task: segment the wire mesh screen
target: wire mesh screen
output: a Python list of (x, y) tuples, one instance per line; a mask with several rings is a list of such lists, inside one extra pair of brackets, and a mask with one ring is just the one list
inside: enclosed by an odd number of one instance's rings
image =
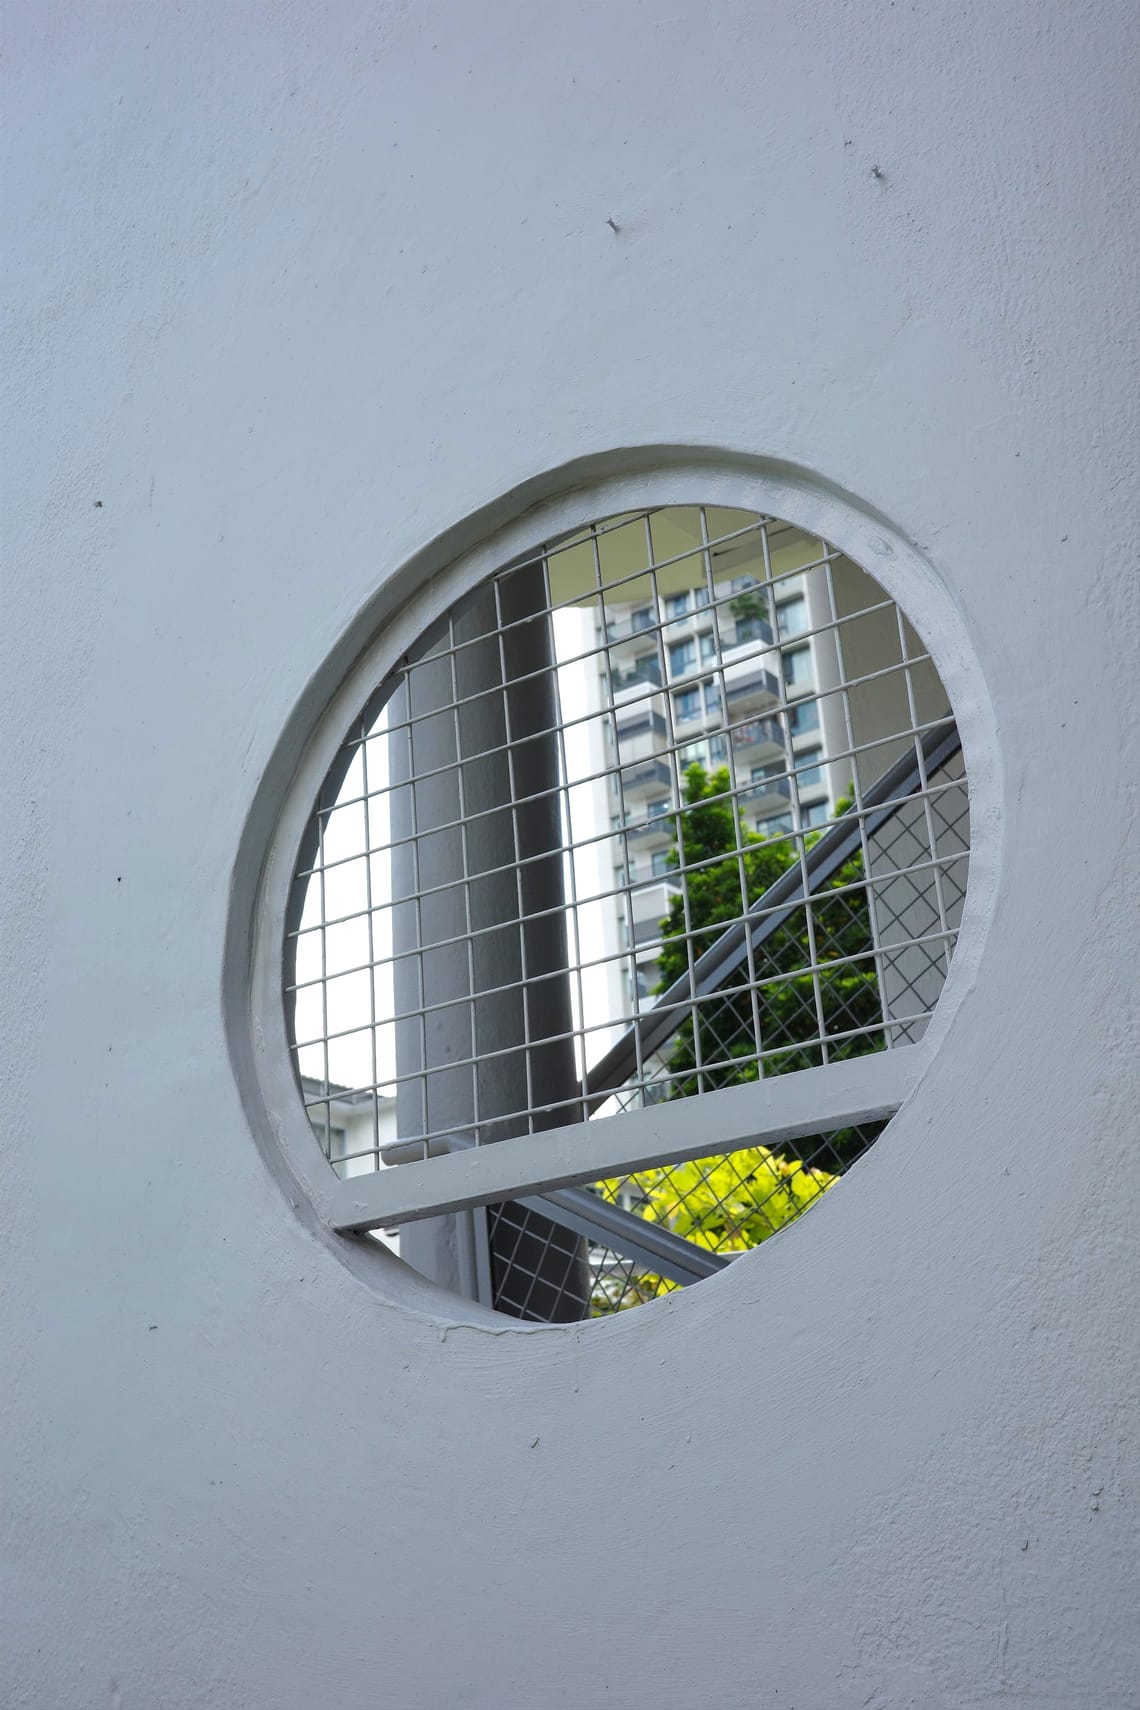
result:
[[(349, 730), (316, 804), (296, 872), (284, 959), (294, 1058), (308, 1114), (333, 1169), (344, 1175), (512, 1137), (911, 1043), (922, 1036), (945, 979), (966, 894), (969, 806), (956, 729), (935, 666), (903, 613), (875, 581), (831, 546), (771, 517), (718, 508), (668, 507), (606, 519), (494, 574), (427, 631)], [(825, 1190), (875, 1134), (851, 1130), (801, 1145), (799, 1157), (710, 1159), (594, 1188), (594, 1198), (724, 1256), (756, 1244), (779, 1207), (781, 1227)], [(520, 1317), (582, 1316), (639, 1300), (674, 1283), (542, 1210), (506, 1205), (487, 1213), (492, 1299)], [(741, 1219), (741, 1193), (757, 1210)]]
[(487, 1232), (491, 1274), (492, 1303), (496, 1310), (521, 1319), (545, 1323), (571, 1321), (598, 1315), (595, 1305), (598, 1289), (596, 1278), (607, 1257), (605, 1250), (588, 1247), (580, 1234), (515, 1201), (488, 1207)]

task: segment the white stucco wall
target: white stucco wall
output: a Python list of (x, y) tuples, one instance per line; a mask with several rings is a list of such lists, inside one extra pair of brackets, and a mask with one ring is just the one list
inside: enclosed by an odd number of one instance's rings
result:
[[(579, 5), (25, 4), (10, 7), (5, 181), (9, 298), (3, 673), (9, 1062), (5, 1164), (7, 1601), (3, 1700), (12, 1707), (623, 1706), (1057, 1706), (1120, 1710), (1137, 1702), (1136, 1251), (1135, 839), (1137, 399), (1127, 261), (1135, 246), (1135, 7), (1121, 3)], [(924, 551), (962, 612), (993, 700), (1005, 823), (987, 951), (924, 1086), (881, 1144), (803, 1225), (688, 1295), (582, 1330), (446, 1329), (427, 1307), (383, 1299), (295, 1215), (252, 1139), (227, 1052), (220, 984), (233, 862), (257, 786), (302, 691), (384, 577), (499, 495), (581, 458), (658, 444), (717, 447), (784, 460), (876, 508)]]

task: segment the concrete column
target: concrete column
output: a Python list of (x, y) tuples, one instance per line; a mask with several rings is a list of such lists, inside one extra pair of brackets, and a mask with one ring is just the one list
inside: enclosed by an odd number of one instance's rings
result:
[[(574, 1119), (577, 1081), (572, 1038), (558, 785), (557, 696), (552, 637), (541, 566), (528, 566), (478, 589), (410, 666), (390, 713), (392, 797), (393, 875), (398, 1126), (401, 1139), (427, 1133), (478, 1131), (484, 1144), (527, 1132), (527, 1109), (546, 1106), (541, 1127)], [(589, 1282), (584, 1245), (535, 1215), (513, 1208), (508, 1219), (516, 1227), (488, 1236), (485, 1212), (463, 1213), (407, 1226), (400, 1250), (413, 1266), (447, 1287), (511, 1308), (500, 1286), (512, 1256), (539, 1276), (534, 1291), (561, 1318), (581, 1318), (588, 1306)]]

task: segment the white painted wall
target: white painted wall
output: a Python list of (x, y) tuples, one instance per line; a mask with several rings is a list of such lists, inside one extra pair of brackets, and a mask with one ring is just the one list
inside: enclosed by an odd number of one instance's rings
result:
[[(1136, 401), (1127, 260), (1134, 247), (1136, 9), (1126, 0), (945, 5), (419, 5), (25, 4), (9, 7), (6, 204), (9, 271), (4, 712), (10, 1136), (5, 1150), (7, 1607), (4, 1700), (10, 1706), (634, 1706), (1132, 1706), (1136, 1700), (1136, 1048), (1127, 1028), (1135, 981)], [(926, 1083), (867, 1161), (796, 1229), (687, 1295), (581, 1330), (454, 1329), (411, 1283), (377, 1294), (295, 1215), (252, 1140), (225, 1047), (220, 981), (232, 863), (256, 787), (293, 709), (357, 610), (417, 550), (499, 496), (583, 457), (673, 443), (774, 456), (858, 495), (919, 544), (960, 605), (994, 701), (1005, 812), (999, 886), (986, 953)]]

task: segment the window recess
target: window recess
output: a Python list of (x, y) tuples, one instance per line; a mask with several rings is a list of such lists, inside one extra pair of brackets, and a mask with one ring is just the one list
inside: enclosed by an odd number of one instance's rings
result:
[[(600, 1316), (703, 1279), (796, 1219), (838, 1185), (914, 1087), (927, 1061), (926, 1033), (957, 943), (969, 871), (970, 807), (958, 729), (935, 665), (903, 611), (871, 576), (831, 544), (789, 523), (742, 509), (671, 505), (619, 514), (562, 535), (472, 585), (391, 664), (343, 736), (300, 838), (284, 924), (283, 991), (297, 1092), (328, 1173), (327, 1223), (341, 1235), (398, 1230), (402, 1255), (430, 1275), (511, 1315), (542, 1322)], [(658, 618), (701, 610), (700, 681), (668, 686), (697, 663), (698, 640), (673, 641)], [(806, 629), (811, 643), (781, 649), (780, 639)]]

